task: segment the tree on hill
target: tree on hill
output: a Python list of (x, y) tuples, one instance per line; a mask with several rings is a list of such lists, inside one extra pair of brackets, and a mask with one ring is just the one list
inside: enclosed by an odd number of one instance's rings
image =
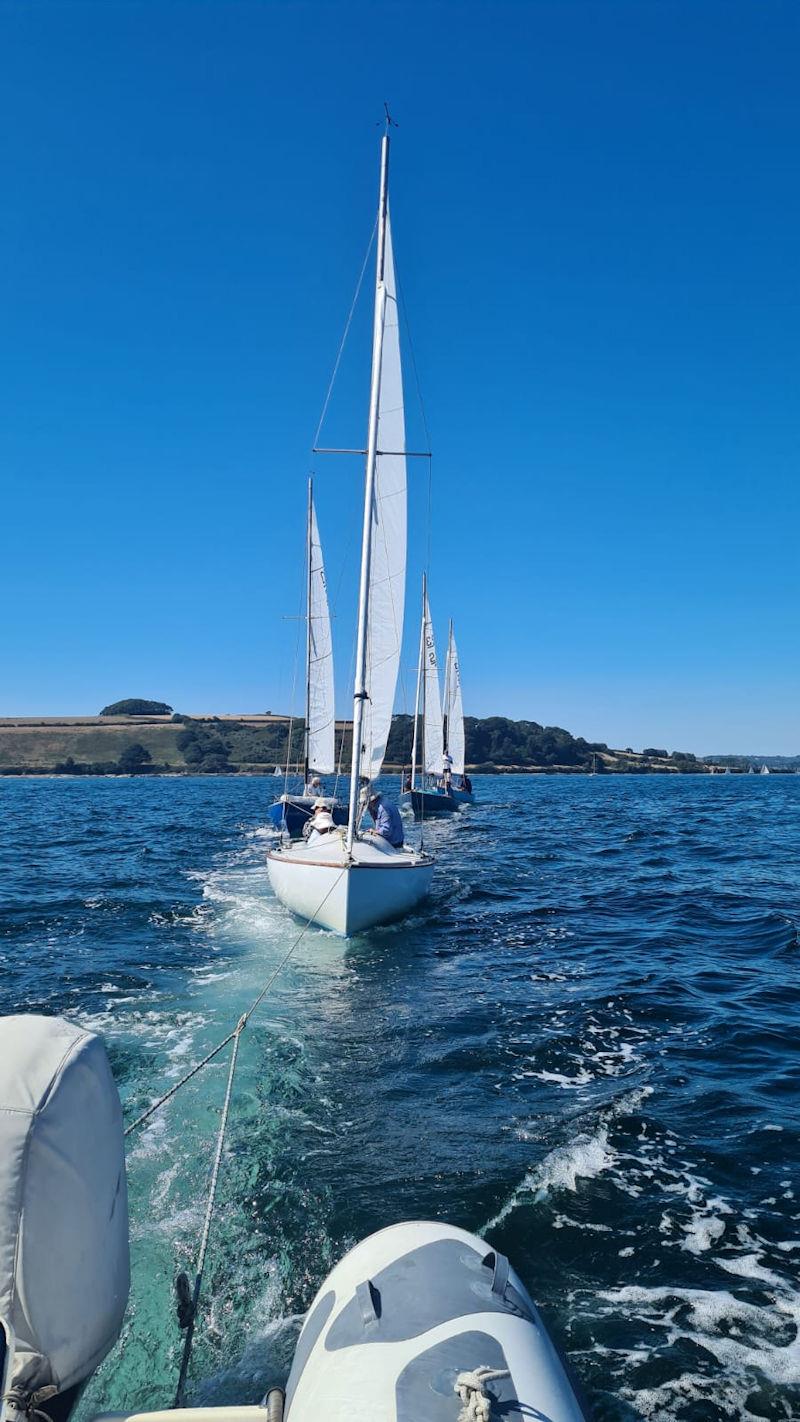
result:
[(141, 743), (134, 743), (123, 750), (118, 759), (118, 768), (121, 773), (128, 774), (140, 773), (152, 758), (150, 753)]
[(163, 702), (132, 698), (119, 701), (103, 708), (99, 714), (103, 716), (159, 716), (172, 714), (173, 708), (167, 704)]
[(203, 725), (191, 723), (176, 738), (177, 748), (182, 752), (186, 764), (196, 773), (231, 773), (236, 767), (230, 761), (230, 750), (223, 735)]

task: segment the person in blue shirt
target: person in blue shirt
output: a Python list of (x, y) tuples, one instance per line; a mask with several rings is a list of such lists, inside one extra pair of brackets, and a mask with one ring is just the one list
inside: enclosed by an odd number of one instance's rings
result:
[(377, 834), (384, 838), (392, 847), (399, 848), (403, 847), (404, 841), (404, 834), (402, 821), (399, 811), (393, 804), (384, 802), (382, 796), (378, 792), (371, 794), (368, 803), (368, 811), (374, 822)]

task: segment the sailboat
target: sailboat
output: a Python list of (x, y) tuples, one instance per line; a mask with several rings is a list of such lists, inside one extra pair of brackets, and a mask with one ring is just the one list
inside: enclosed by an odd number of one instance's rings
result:
[(306, 605), (306, 686), (303, 777), (303, 793), (297, 795), (284, 792), (269, 808), (268, 817), (273, 826), (293, 838), (299, 838), (308, 824), (315, 805), (322, 800), (336, 824), (346, 824), (347, 810), (332, 798), (309, 792), (310, 777), (333, 774), (335, 767), (335, 727), (333, 659), (330, 619), (324, 565), (313, 497), (313, 483), (309, 478), (308, 486), (306, 568), (307, 572)]
[[(423, 573), (422, 594), (422, 615), (416, 689), (410, 787), (401, 798), (403, 802), (411, 805), (416, 819), (423, 819), (433, 815), (453, 813), (457, 807), (455, 796), (446, 789), (441, 779), (444, 767), (443, 744), (443, 724), (435, 640), (427, 593), (427, 579)], [(423, 727), (422, 750), (422, 771), (418, 785), (417, 772), (420, 722)]]
[(421, 850), (391, 845), (386, 838), (359, 829), (373, 783), (381, 772), (390, 728), (401, 652), (405, 593), (407, 509), (405, 431), (397, 297), (388, 203), (389, 132), (382, 138), (372, 356), (356, 651), (350, 789), (346, 831), (331, 831), (305, 845), (285, 844), (268, 853), (268, 874), (277, 897), (291, 912), (345, 937), (395, 919), (414, 908), (429, 892), (434, 866), (433, 858)]
[(451, 785), (451, 793), (457, 804), (474, 803), (474, 795), (469, 781), (465, 782), (465, 734), (460, 669), (452, 619), (449, 624), (448, 646), (445, 676), (445, 696), (444, 700), (445, 764), (449, 766), (451, 774), (458, 782)]
[(770, 770), (766, 763), (763, 763), (761, 767), (760, 774), (762, 775), (766, 775), (770, 774)]

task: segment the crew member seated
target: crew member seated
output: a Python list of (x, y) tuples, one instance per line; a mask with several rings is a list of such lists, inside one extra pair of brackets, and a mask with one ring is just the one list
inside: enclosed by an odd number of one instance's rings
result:
[(368, 811), (374, 822), (376, 834), (385, 839), (392, 847), (399, 848), (403, 847), (404, 841), (404, 834), (402, 821), (399, 811), (393, 804), (384, 802), (383, 798), (380, 793), (376, 792), (370, 795), (368, 802)]
[(323, 838), (336, 828), (332, 814), (323, 800), (318, 800), (314, 807), (313, 813), (304, 830), (309, 844), (317, 842)]

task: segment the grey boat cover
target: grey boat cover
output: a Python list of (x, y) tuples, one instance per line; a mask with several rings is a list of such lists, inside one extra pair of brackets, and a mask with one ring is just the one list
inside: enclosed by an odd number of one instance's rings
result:
[(29, 1393), (53, 1384), (60, 1392), (89, 1376), (118, 1338), (129, 1290), (128, 1210), (121, 1105), (101, 1038), (59, 1018), (20, 1015), (0, 1018), (0, 1312), (14, 1332), (15, 1352), (12, 1385)]

